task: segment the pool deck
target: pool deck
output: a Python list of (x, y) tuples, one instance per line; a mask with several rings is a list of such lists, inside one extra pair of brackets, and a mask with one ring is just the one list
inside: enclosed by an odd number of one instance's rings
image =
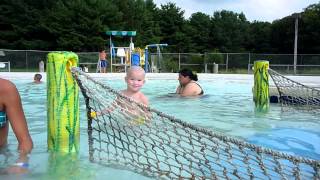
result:
[[(200, 81), (203, 80), (208, 80), (223, 79), (231, 81), (253, 81), (253, 74), (216, 74), (202, 73), (198, 73), (198, 78)], [(320, 88), (320, 76), (285, 76), (288, 77), (288, 78), (308, 86), (319, 88)], [(30, 81), (33, 81), (33, 76), (37, 73), (33, 72), (0, 72), (0, 76), (1, 78), (10, 79), (30, 79)], [(146, 75), (146, 79), (151, 79), (149, 80), (158, 79), (167, 80), (177, 79), (178, 75), (177, 73), (147, 73)], [(91, 77), (96, 78), (104, 78), (110, 80), (122, 79), (125, 77), (125, 73), (107, 73), (103, 74), (99, 73), (88, 73)], [(39, 73), (43, 75), (43, 77), (42, 81), (46, 81), (46, 73)], [(272, 80), (270, 82), (270, 86), (274, 86), (274, 84)]]

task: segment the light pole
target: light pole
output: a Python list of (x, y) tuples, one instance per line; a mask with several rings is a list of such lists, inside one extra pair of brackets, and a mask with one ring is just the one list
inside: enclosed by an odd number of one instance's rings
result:
[(301, 15), (299, 13), (295, 13), (296, 14), (293, 14), (294, 19), (295, 17), (295, 31), (294, 46), (294, 74), (296, 74), (297, 59), (297, 55), (298, 41), (298, 19), (299, 19)]

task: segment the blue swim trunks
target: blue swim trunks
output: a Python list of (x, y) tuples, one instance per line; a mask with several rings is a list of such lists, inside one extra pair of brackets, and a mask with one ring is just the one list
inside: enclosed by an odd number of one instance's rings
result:
[(107, 61), (105, 60), (100, 60), (100, 67), (105, 68), (107, 67)]
[(2, 111), (0, 111), (0, 128), (5, 126), (7, 122), (7, 120), (6, 113)]

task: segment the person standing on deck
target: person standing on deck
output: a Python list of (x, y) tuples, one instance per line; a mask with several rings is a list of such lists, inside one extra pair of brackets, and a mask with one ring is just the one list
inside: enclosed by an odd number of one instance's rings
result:
[(105, 50), (101, 50), (99, 53), (100, 68), (100, 73), (106, 73), (107, 63), (106, 57), (106, 53)]

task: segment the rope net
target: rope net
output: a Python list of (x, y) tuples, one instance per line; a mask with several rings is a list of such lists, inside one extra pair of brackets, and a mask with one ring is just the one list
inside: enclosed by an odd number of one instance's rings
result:
[(292, 80), (282, 75), (271, 69), (268, 69), (269, 73), (275, 84), (278, 90), (279, 94), (279, 99), (282, 105), (284, 106), (295, 107), (302, 110), (306, 110), (317, 113), (320, 113), (320, 90), (319, 90), (315, 88), (309, 87), (298, 82)]
[(85, 99), (87, 111), (88, 121), (89, 156), (91, 162), (115, 168), (127, 169), (146, 176), (163, 179), (251, 179), (255, 178), (260, 179), (320, 179), (320, 162), (318, 161), (286, 154), (251, 144), (241, 140), (230, 137), (201, 128), (191, 125), (173, 117), (151, 108), (135, 102), (112, 88), (95, 80), (83, 72), (73, 69), (73, 74), (76, 79)]

